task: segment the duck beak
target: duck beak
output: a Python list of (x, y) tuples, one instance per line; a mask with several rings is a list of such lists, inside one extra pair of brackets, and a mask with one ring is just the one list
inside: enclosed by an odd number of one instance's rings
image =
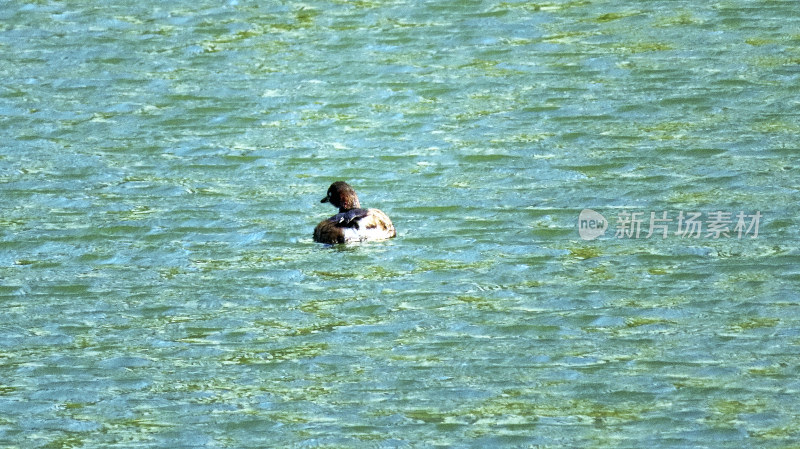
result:
[(321, 203), (325, 203), (329, 201), (329, 199), (330, 198), (326, 197), (324, 198), (319, 202)]

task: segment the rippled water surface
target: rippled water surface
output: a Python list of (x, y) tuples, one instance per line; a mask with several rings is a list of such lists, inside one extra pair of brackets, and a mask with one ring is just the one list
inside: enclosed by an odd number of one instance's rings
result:
[[(800, 264), (798, 202), (800, 183), (800, 10), (795, 1), (446, 1), (166, 2), (0, 1), (0, 447), (269, 447), (786, 448), (800, 445)], [(314, 225), (336, 211), (319, 200), (334, 180), (348, 180), (366, 205), (387, 211), (399, 231), (396, 240), (327, 248), (310, 240)], [(727, 236), (679, 234), (678, 214), (697, 211), (706, 219), (717, 211), (732, 213)], [(609, 228), (599, 239), (582, 240), (577, 215), (585, 208), (604, 214)], [(640, 238), (621, 234), (621, 217), (639, 211), (644, 220)], [(739, 237), (735, 228), (738, 214), (760, 216), (759, 227)], [(668, 234), (648, 234), (651, 214), (668, 218)]]

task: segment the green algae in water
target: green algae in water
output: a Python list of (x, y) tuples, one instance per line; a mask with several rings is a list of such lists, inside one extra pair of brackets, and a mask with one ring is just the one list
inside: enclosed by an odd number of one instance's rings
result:
[[(799, 363), (791, 350), (800, 314), (793, 299), (798, 225), (792, 211), (798, 141), (792, 106), (796, 96), (797, 22), (791, 3), (691, 5), (578, 1), (467, 3), (308, 2), (302, 5), (184, 2), (157, 5), (124, 1), (90, 8), (33, 2), (5, 5), (0, 47), (15, 50), (0, 61), (3, 130), (8, 144), (0, 150), (3, 209), (0, 234), (0, 293), (6, 325), (1, 326), (0, 446), (75, 447), (145, 446), (286, 447), (432, 446), (451, 447), (791, 447), (797, 443), (798, 406), (786, 392)], [(577, 210), (665, 210), (761, 210), (766, 224), (755, 240), (615, 239), (581, 240), (576, 230)], [(313, 244), (310, 232), (327, 213), (318, 202), (331, 181), (352, 181), (365, 204), (388, 212), (401, 234), (390, 242), (329, 248)]]

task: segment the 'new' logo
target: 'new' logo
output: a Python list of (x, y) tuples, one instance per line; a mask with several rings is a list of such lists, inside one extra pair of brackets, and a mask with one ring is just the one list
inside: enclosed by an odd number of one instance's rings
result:
[(592, 240), (604, 234), (608, 226), (608, 222), (602, 214), (590, 209), (585, 209), (580, 212), (578, 222), (578, 231), (581, 238), (585, 240)]

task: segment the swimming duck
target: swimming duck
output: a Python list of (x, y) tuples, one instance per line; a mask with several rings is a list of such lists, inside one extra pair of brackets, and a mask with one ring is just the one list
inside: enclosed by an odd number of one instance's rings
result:
[(340, 243), (388, 239), (396, 236), (396, 231), (389, 217), (379, 209), (362, 209), (355, 190), (344, 181), (336, 181), (329, 187), (326, 197), (322, 199), (321, 203), (329, 202), (334, 206), (339, 208), (339, 213), (319, 223), (315, 228), (313, 237), (316, 242), (331, 244)]

